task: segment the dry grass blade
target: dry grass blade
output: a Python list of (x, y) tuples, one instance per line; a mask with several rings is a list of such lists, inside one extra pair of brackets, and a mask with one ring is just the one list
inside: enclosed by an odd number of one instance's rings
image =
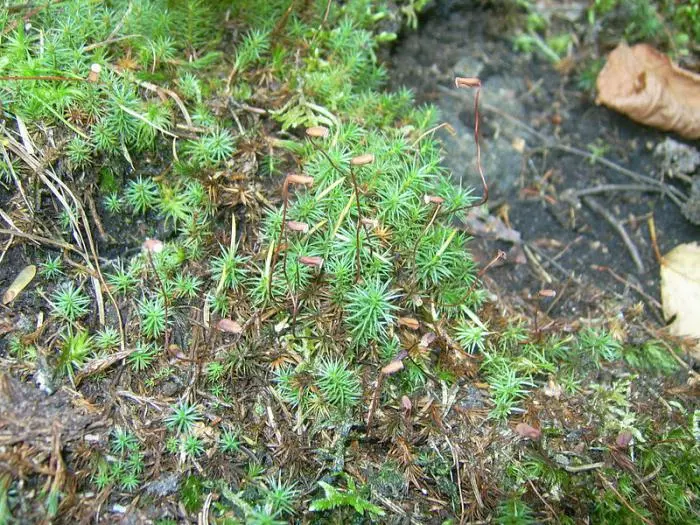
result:
[[(98, 255), (87, 216), (81, 202), (61, 179), (51, 169), (46, 169), (38, 159), (27, 152), (23, 146), (4, 128), (7, 147), (11, 150), (31, 168), (61, 204), (70, 219), (73, 236), (81, 250), (75, 250), (81, 254), (87, 266), (97, 277), (93, 282), (98, 303), (101, 325), (105, 322), (104, 306), (101, 300), (102, 289), (107, 294), (115, 309), (118, 320), (121, 351), (125, 350), (125, 337), (122, 317), (116, 300), (109, 289), (100, 268)], [(84, 236), (81, 230), (81, 225), (74, 210), (79, 214), (85, 232)], [(73, 206), (68, 202), (69, 198), (72, 202)]]

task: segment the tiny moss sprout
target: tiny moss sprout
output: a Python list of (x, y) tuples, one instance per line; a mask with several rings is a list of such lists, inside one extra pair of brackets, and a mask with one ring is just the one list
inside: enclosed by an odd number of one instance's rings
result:
[(61, 285), (52, 295), (50, 300), (50, 304), (53, 314), (57, 317), (70, 323), (74, 322), (83, 317), (88, 313), (90, 304), (90, 298), (78, 287), (71, 281)]
[(398, 294), (389, 289), (390, 282), (383, 283), (376, 279), (362, 284), (355, 285), (347, 294), (346, 313), (346, 321), (353, 336), (354, 344), (362, 345), (371, 339), (381, 339), (386, 337), (388, 328), (393, 322), (395, 318), (395, 313), (398, 308), (394, 301), (398, 298)]
[(167, 426), (179, 434), (186, 434), (190, 432), (194, 424), (202, 419), (197, 405), (193, 405), (186, 402), (181, 402), (170, 408), (171, 412), (165, 419)]
[(142, 342), (138, 342), (134, 351), (128, 356), (127, 360), (134, 372), (141, 372), (147, 369), (155, 359), (157, 351), (153, 344), (146, 344)]
[(198, 166), (211, 167), (221, 164), (233, 154), (235, 146), (234, 139), (231, 133), (225, 129), (217, 128), (197, 140), (188, 142), (186, 150), (189, 155), (191, 162)]
[(164, 334), (168, 320), (166, 317), (166, 310), (163, 298), (159, 296), (149, 299), (145, 298), (138, 303), (138, 310), (142, 335), (150, 339), (156, 339)]
[(52, 280), (56, 279), (63, 274), (63, 267), (62, 260), (60, 254), (53, 257), (49, 256), (40, 265), (39, 272), (41, 276), (47, 279)]
[(94, 338), (95, 346), (102, 351), (109, 351), (114, 349), (120, 345), (120, 335), (116, 328), (110, 326), (106, 326), (95, 334)]
[(117, 215), (122, 212), (123, 206), (123, 202), (120, 196), (116, 192), (112, 192), (107, 195), (103, 198), (103, 206), (109, 213), (113, 215)]
[(94, 344), (93, 340), (87, 331), (83, 330), (76, 330), (68, 329), (62, 337), (60, 344), (60, 353), (58, 359), (58, 368), (60, 372), (67, 376), (72, 380), (76, 371), (82, 368), (93, 351)]
[(222, 433), (219, 439), (219, 446), (222, 451), (227, 454), (233, 454), (237, 453), (240, 449), (240, 443), (237, 432), (230, 428), (226, 428)]
[(317, 378), (316, 383), (321, 394), (329, 403), (341, 409), (345, 409), (355, 406), (358, 402), (361, 396), (361, 386), (357, 374), (350, 370), (347, 364), (341, 360), (337, 359), (323, 359), (317, 363)]
[(195, 459), (199, 456), (204, 453), (204, 446), (201, 440), (195, 435), (190, 434), (182, 438), (182, 449), (186, 455), (193, 459)]
[(150, 179), (139, 175), (136, 180), (132, 180), (127, 184), (125, 196), (126, 201), (133, 211), (134, 214), (144, 214), (155, 207), (159, 200), (159, 192), (157, 184)]
[(119, 262), (112, 272), (106, 274), (106, 278), (107, 282), (117, 294), (124, 295), (128, 295), (136, 291), (139, 281), (136, 276), (136, 272), (131, 269), (126, 269), (121, 261)]
[(111, 448), (115, 454), (122, 455), (138, 450), (138, 440), (132, 433), (127, 430), (120, 427), (118, 427), (113, 431)]

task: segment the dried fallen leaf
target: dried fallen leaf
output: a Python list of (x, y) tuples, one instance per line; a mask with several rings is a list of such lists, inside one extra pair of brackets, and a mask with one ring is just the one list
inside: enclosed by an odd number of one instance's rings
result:
[(309, 231), (309, 225), (303, 222), (293, 221), (286, 221), (286, 226), (289, 230), (297, 232), (306, 233)]
[(485, 214), (480, 208), (471, 210), (466, 216), (464, 227), (471, 235), (491, 239), (501, 240), (519, 245), (522, 241), (520, 233), (506, 225), (501, 218)]
[[(660, 273), (661, 277), (661, 293), (663, 312), (666, 319), (676, 318), (668, 327), (672, 335), (695, 338), (700, 339), (700, 277), (700, 245), (695, 242), (678, 245), (662, 258)], [(700, 359), (700, 342), (694, 348), (693, 355), (696, 359)]]
[(534, 440), (538, 440), (541, 435), (541, 430), (537, 429), (526, 423), (522, 422), (516, 426), (515, 431), (517, 434), (523, 438)]
[(645, 44), (640, 44), (630, 47), (622, 43), (608, 55), (607, 63), (601, 71), (597, 79), (598, 96), (595, 102), (620, 112), (641, 123), (668, 131), (673, 131), (684, 137), (692, 139), (700, 138), (700, 75), (678, 67), (665, 55)]
[(298, 262), (303, 265), (313, 267), (320, 268), (324, 265), (324, 260), (322, 257), (314, 256), (302, 256), (298, 258)]
[(241, 334), (243, 331), (243, 327), (237, 322), (233, 320), (229, 319), (220, 319), (217, 325), (218, 330), (229, 333), (236, 334)]
[(15, 299), (28, 284), (32, 281), (36, 274), (36, 265), (29, 265), (23, 268), (10, 285), (3, 295), (1, 304), (6, 305)]

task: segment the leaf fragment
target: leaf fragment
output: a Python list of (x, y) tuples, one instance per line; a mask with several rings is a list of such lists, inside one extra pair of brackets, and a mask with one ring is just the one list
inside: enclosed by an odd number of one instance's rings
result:
[(30, 283), (34, 279), (37, 270), (35, 265), (25, 266), (15, 278), (3, 295), (1, 304), (6, 305), (13, 301)]
[[(668, 327), (671, 335), (700, 339), (700, 274), (700, 245), (696, 242), (678, 245), (662, 258), (660, 271), (661, 277), (661, 297), (664, 317), (668, 320), (674, 319)], [(700, 358), (700, 342), (695, 347), (693, 352), (694, 358)]]

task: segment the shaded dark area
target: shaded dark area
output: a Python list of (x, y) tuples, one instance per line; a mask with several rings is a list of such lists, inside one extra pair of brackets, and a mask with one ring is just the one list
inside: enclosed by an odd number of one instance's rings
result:
[[(563, 74), (543, 58), (514, 51), (507, 13), (498, 10), (498, 3), (464, 2), (439, 2), (428, 11), (418, 32), (407, 32), (391, 58), (393, 85), (413, 88), (419, 101), (438, 105), (442, 119), (454, 129), (454, 134), (439, 130), (445, 145), (445, 162), (463, 184), (481, 187), (475, 166), (473, 94), (453, 88), (454, 76), (478, 76), (482, 81), (480, 121), (483, 164), (491, 195), (489, 208), (522, 236), (524, 244), (537, 246), (542, 253), (534, 255), (551, 280), (532, 264), (531, 257), (508, 260), (503, 267), (489, 273), (493, 281), (526, 297), (542, 288), (562, 288), (568, 279), (637, 301), (644, 299), (625, 283), (631, 283), (658, 300), (659, 274), (648, 222), (653, 219), (659, 251), (663, 254), (678, 244), (699, 239), (700, 228), (690, 223), (670, 199), (658, 192), (607, 190), (592, 196), (623, 225), (637, 249), (644, 270), (640, 272), (614, 227), (580, 199), (571, 200), (570, 193), (602, 186), (640, 184), (634, 179), (589, 157), (596, 154), (635, 174), (661, 181), (688, 195), (688, 186), (676, 180), (664, 179), (662, 159), (654, 155), (654, 148), (668, 137), (676, 137), (647, 128), (594, 103), (593, 96), (579, 87), (575, 69)], [(508, 249), (510, 244), (476, 241), (475, 249), (483, 265), (500, 249)], [(582, 308), (571, 307), (558, 313), (574, 317), (581, 314)], [(579, 149), (583, 156), (564, 151), (559, 147)], [(606, 268), (612, 269), (620, 278), (613, 277)]]

